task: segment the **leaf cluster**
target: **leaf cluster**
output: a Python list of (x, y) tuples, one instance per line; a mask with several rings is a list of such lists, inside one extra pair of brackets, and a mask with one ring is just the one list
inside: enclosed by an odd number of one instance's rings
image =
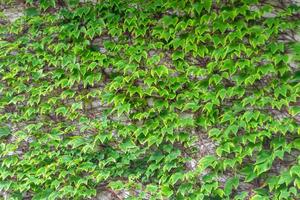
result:
[[(198, 199), (249, 199), (253, 200), (272, 199), (299, 199), (300, 189), (300, 115), (300, 98), (299, 40), (299, 6), (287, 1), (232, 0), (228, 1), (195, 0), (168, 0), (138, 1), (105, 0), (98, 3), (81, 3), (75, 0), (42, 0), (38, 1), (26, 0), (26, 15), (12, 23), (4, 20), (0, 27), (0, 191), (6, 192), (10, 199), (24, 199), (27, 195), (32, 199), (88, 199), (96, 196), (98, 190), (128, 191), (128, 199)], [(198, 143), (213, 142), (214, 153), (205, 153)]]

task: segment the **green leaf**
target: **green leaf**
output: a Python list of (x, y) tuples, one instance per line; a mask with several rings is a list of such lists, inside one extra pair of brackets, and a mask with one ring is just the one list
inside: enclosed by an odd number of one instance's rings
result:
[(115, 190), (119, 190), (119, 189), (123, 188), (124, 184), (122, 181), (113, 181), (109, 183), (109, 187), (110, 187)]
[(170, 187), (166, 185), (163, 185), (161, 188), (162, 194), (166, 197), (168, 198), (172, 196), (173, 194), (172, 188), (171, 190)]
[(204, 0), (203, 3), (204, 8), (208, 11), (210, 11), (210, 10), (212, 6), (212, 0)]
[(152, 193), (153, 193), (157, 192), (158, 188), (157, 186), (152, 184), (148, 184), (146, 187), (146, 190)]
[(216, 164), (216, 162), (217, 160), (215, 156), (207, 155), (209, 156), (206, 156), (200, 159), (199, 164), (198, 162), (197, 170), (199, 170), (201, 172), (205, 169), (209, 167), (210, 166), (214, 167)]
[(221, 135), (221, 131), (218, 129), (216, 128), (212, 128), (214, 129), (211, 129), (208, 133), (210, 137), (219, 137)]
[(3, 127), (1, 127), (0, 130), (0, 138), (3, 137), (7, 136), (11, 134), (11, 131), (9, 127), (5, 126)]
[(157, 67), (155, 67), (152, 71), (151, 69), (151, 74), (153, 77), (155, 73), (156, 74), (160, 77), (164, 75), (168, 75), (169, 74), (169, 70), (166, 66), (162, 65), (161, 65)]
[(197, 2), (193, 4), (193, 7), (194, 9), (197, 13), (198, 14), (200, 15), (203, 7), (201, 3), (199, 2)]
[(25, 11), (26, 15), (29, 17), (31, 17), (39, 15), (39, 12), (36, 8), (32, 7), (31, 8), (27, 8)]
[(83, 105), (82, 102), (77, 102), (79, 103), (73, 103), (71, 107), (72, 110), (74, 111), (78, 110), (83, 109)]
[(292, 166), (290, 170), (290, 174), (291, 176), (295, 175), (299, 177), (300, 179), (300, 166), (299, 165), (296, 165)]
[(171, 25), (175, 26), (177, 24), (178, 20), (178, 19), (177, 17), (173, 17), (168, 15), (166, 15), (161, 19), (163, 24), (167, 27), (171, 26)]
[(300, 138), (296, 139), (293, 141), (292, 142), (292, 147), (298, 150), (300, 150)]
[(289, 112), (292, 116), (296, 116), (296, 115), (300, 114), (300, 106), (293, 106), (289, 108)]
[(172, 55), (172, 60), (175, 60), (184, 59), (184, 52), (179, 51), (175, 51)]
[(68, 112), (67, 108), (63, 106), (58, 108), (55, 110), (55, 112), (57, 115), (62, 114), (64, 116), (66, 116)]
[(225, 184), (224, 189), (225, 195), (228, 196), (231, 194), (232, 190), (233, 189), (237, 189), (237, 188), (239, 184), (239, 178), (235, 176), (235, 177), (228, 179)]
[(173, 174), (170, 179), (170, 180), (171, 185), (175, 185), (173, 184), (177, 183), (177, 181), (182, 180), (184, 178), (184, 174), (180, 172), (176, 172), (178, 173)]

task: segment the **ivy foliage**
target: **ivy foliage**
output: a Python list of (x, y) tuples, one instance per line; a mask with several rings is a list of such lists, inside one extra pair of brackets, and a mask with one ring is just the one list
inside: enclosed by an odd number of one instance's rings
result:
[[(288, 1), (233, 0), (226, 1), (164, 0), (138, 1), (105, 0), (98, 3), (80, 3), (75, 0), (43, 0), (39, 2), (27, 0), (25, 15), (10, 24), (2, 15), (0, 33), (0, 190), (8, 195), (10, 199), (84, 199), (95, 197), (98, 191), (128, 191), (127, 199), (198, 199), (249, 199), (253, 200), (276, 199), (300, 199), (300, 194), (300, 115), (300, 75), (299, 62), (300, 58), (299, 29), (299, 6)], [(213, 152), (207, 153), (198, 144), (204, 141), (214, 143)]]

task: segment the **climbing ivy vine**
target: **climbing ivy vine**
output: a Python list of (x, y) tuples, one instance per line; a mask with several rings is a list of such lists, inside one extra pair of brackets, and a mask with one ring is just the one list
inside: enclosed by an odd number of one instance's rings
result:
[[(81, 3), (75, 0), (26, 0), (25, 15), (12, 23), (1, 14), (0, 45), (0, 191), (10, 199), (85, 199), (94, 198), (98, 191), (110, 191), (118, 198), (118, 191), (126, 191), (128, 199), (174, 199), (183, 200), (218, 199), (253, 200), (276, 199), (300, 199), (300, 102), (300, 81), (299, 5), (290, 1), (222, 0), (171, 0), (129, 1), (115, 0)], [(199, 145), (202, 141), (211, 143), (212, 152), (205, 152)]]

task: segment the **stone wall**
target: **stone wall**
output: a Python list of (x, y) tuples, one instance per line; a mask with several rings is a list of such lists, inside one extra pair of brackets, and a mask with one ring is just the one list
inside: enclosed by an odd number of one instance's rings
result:
[[(196, 144), (199, 151), (199, 156), (195, 159), (188, 163), (190, 169), (194, 169), (199, 159), (206, 155), (210, 154), (214, 154), (216, 145), (214, 142), (207, 137), (207, 134), (203, 133), (197, 132), (199, 130), (193, 130), (193, 135), (199, 135), (199, 140)], [(18, 19), (24, 15), (25, 8), (24, 3), (20, 2), (16, 4), (5, 4), (0, 5), (0, 9), (2, 10), (2, 14), (5, 16), (7, 21), (2, 23), (8, 23), (13, 22)], [(123, 199), (128, 195), (128, 191), (123, 191), (119, 193), (113, 191), (107, 190), (99, 189), (98, 196), (94, 199), (103, 200)], [(99, 38), (94, 41), (94, 45), (98, 46), (100, 52), (104, 53), (106, 51), (104, 47), (103, 49), (102, 42), (103, 38)], [(98, 112), (102, 110), (101, 104), (97, 100), (90, 105), (94, 106), (90, 109), (94, 109), (95, 112)], [(7, 199), (7, 195), (3, 190), (0, 194), (5, 199)], [(285, 113), (274, 113), (274, 115), (281, 117)], [(250, 185), (244, 183), (243, 187), (246, 188), (251, 187)], [(221, 182), (225, 182), (227, 177), (223, 177)], [(271, 17), (273, 16), (272, 12), (265, 17)], [(295, 36), (299, 42), (300, 40), (300, 35)], [(295, 0), (294, 2), (300, 4), (300, 1)], [(85, 2), (89, 0), (82, 0), (79, 2)], [(182, 115), (190, 115), (189, 113), (185, 113)], [(149, 99), (149, 104), (151, 104), (151, 99)], [(124, 119), (124, 123), (126, 123), (126, 119)], [(107, 73), (111, 73), (108, 70)], [(300, 122), (300, 117), (299, 120)]]

